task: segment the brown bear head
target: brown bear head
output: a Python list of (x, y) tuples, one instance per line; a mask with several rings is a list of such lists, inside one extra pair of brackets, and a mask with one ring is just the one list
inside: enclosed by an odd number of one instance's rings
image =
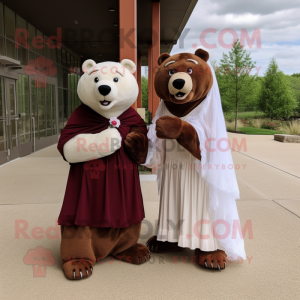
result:
[(167, 107), (171, 113), (178, 117), (184, 116), (197, 106), (204, 100), (210, 89), (213, 83), (213, 77), (210, 68), (206, 62), (209, 58), (209, 53), (202, 49), (197, 49), (195, 54), (187, 53), (182, 53), (171, 56), (167, 53), (162, 53), (158, 59), (159, 67), (155, 77), (155, 81), (154, 83), (156, 92), (159, 97), (164, 100)]

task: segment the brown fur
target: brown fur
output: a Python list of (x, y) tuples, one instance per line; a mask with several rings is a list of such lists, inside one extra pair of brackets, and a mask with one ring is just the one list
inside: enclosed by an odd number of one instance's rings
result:
[(138, 127), (132, 127), (130, 132), (129, 135), (128, 133), (124, 142), (126, 148), (134, 162), (138, 165), (145, 163), (147, 155), (148, 149), (148, 141), (147, 134)]
[(200, 150), (200, 145), (197, 133), (193, 126), (192, 126), (187, 122), (176, 117), (168, 116), (163, 116), (156, 121), (156, 130), (158, 138), (167, 139), (176, 139), (178, 143), (191, 153), (194, 156), (200, 160), (201, 159)]
[[(167, 107), (172, 114), (178, 117), (182, 117), (186, 115), (204, 100), (212, 85), (213, 79), (209, 66), (206, 62), (208, 60), (209, 54), (205, 51), (201, 49), (197, 49), (196, 54), (186, 53), (176, 54), (172, 56), (166, 53), (162, 54), (158, 60), (158, 63), (161, 62), (155, 77), (155, 90), (158, 96), (163, 100), (164, 100)], [(170, 78), (169, 71), (174, 70), (177, 72), (186, 72), (191, 67), (193, 72), (191, 75), (193, 86), (192, 90), (186, 99), (182, 100), (177, 100), (169, 93), (168, 84)], [(196, 65), (192, 62), (187, 62), (186, 59), (192, 59), (197, 61), (199, 65)], [(164, 67), (167, 62), (175, 60), (176, 62), (166, 67)], [(205, 57), (206, 61), (202, 59), (201, 57)], [(207, 54), (203, 54), (204, 51)]]
[[(228, 262), (226, 253), (222, 250), (219, 250), (207, 252), (202, 251), (199, 249), (195, 249), (195, 253), (196, 259), (199, 265), (203, 267), (207, 267), (213, 269), (218, 269), (218, 263), (220, 267), (220, 269), (225, 269), (226, 265)], [(206, 266), (205, 264), (206, 261)]]
[(140, 235), (141, 223), (137, 223), (125, 228), (99, 228), (87, 226), (61, 226), (61, 252), (62, 266), (65, 274), (68, 279), (73, 279), (73, 270), (75, 270), (76, 279), (82, 279), (79, 272), (81, 269), (83, 278), (91, 275), (92, 273), (94, 264), (109, 256), (111, 256), (117, 260), (135, 264), (140, 264), (146, 261), (150, 258), (150, 253), (146, 246), (137, 243)]
[[(178, 119), (185, 116), (195, 108), (203, 101), (204, 101), (213, 83), (213, 78), (209, 67), (206, 62), (210, 55), (205, 51), (199, 48), (195, 53), (196, 54), (186, 53), (176, 54), (172, 56), (166, 53), (162, 54), (158, 59), (159, 68), (155, 78), (155, 89), (158, 96), (164, 101), (167, 108), (175, 117), (161, 117), (156, 122), (157, 137), (168, 139), (176, 139), (178, 143), (182, 146), (197, 158), (201, 160), (200, 149), (200, 144), (196, 130), (188, 123), (182, 120)], [(169, 93), (168, 85), (170, 78), (169, 71), (174, 70), (177, 72), (187, 72), (188, 68), (192, 68), (192, 74), (190, 74), (193, 84), (193, 89), (184, 100), (177, 100)], [(186, 59), (192, 59), (198, 61), (197, 65), (192, 62), (187, 62)], [(165, 67), (164, 65), (170, 61), (174, 61), (176, 62)]]

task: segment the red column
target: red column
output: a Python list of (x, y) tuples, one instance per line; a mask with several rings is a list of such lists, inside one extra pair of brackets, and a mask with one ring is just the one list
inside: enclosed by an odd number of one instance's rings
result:
[(152, 79), (152, 94), (152, 114), (153, 118), (154, 116), (159, 104), (159, 100), (160, 100), (155, 91), (154, 84), (155, 75), (157, 71), (158, 67), (157, 60), (160, 55), (160, 2), (152, 2), (152, 68), (151, 68), (153, 76)]
[[(137, 29), (136, 4), (136, 0), (119, 0), (119, 60), (121, 61), (124, 59), (131, 59), (137, 66), (137, 32), (136, 27)], [(125, 36), (129, 33), (127, 32), (131, 32), (128, 42), (124, 40), (124, 36)], [(135, 110), (137, 107), (137, 101), (132, 106)], [(135, 77), (137, 78), (135, 71)]]
[(152, 106), (152, 72), (152, 45), (150, 44), (148, 44), (148, 108), (151, 113), (153, 111)]
[(142, 90), (141, 73), (142, 72), (141, 65), (141, 57), (138, 53), (137, 55), (137, 74), (136, 76), (139, 89), (139, 92), (137, 100), (137, 108), (142, 108)]

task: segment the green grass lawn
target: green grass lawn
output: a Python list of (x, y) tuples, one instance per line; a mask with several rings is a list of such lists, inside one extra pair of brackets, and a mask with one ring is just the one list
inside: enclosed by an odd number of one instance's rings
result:
[(265, 129), (249, 127), (241, 127), (237, 129), (245, 134), (260, 135), (268, 135), (281, 134), (282, 132), (280, 131)]
[[(243, 119), (243, 120), (259, 118), (265, 118), (265, 113), (258, 111), (251, 111), (249, 112), (238, 112), (238, 119)], [(235, 118), (235, 112), (225, 112), (224, 115), (225, 119), (228, 120), (233, 121)]]

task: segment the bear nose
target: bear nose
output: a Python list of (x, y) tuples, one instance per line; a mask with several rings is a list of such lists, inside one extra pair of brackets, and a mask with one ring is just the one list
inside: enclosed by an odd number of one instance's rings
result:
[(183, 88), (185, 84), (185, 80), (183, 79), (177, 79), (172, 82), (174, 83), (172, 83), (175, 88), (179, 90)]
[(111, 87), (107, 85), (102, 85), (98, 87), (98, 91), (99, 91), (101, 95), (105, 96), (109, 94), (111, 90)]

